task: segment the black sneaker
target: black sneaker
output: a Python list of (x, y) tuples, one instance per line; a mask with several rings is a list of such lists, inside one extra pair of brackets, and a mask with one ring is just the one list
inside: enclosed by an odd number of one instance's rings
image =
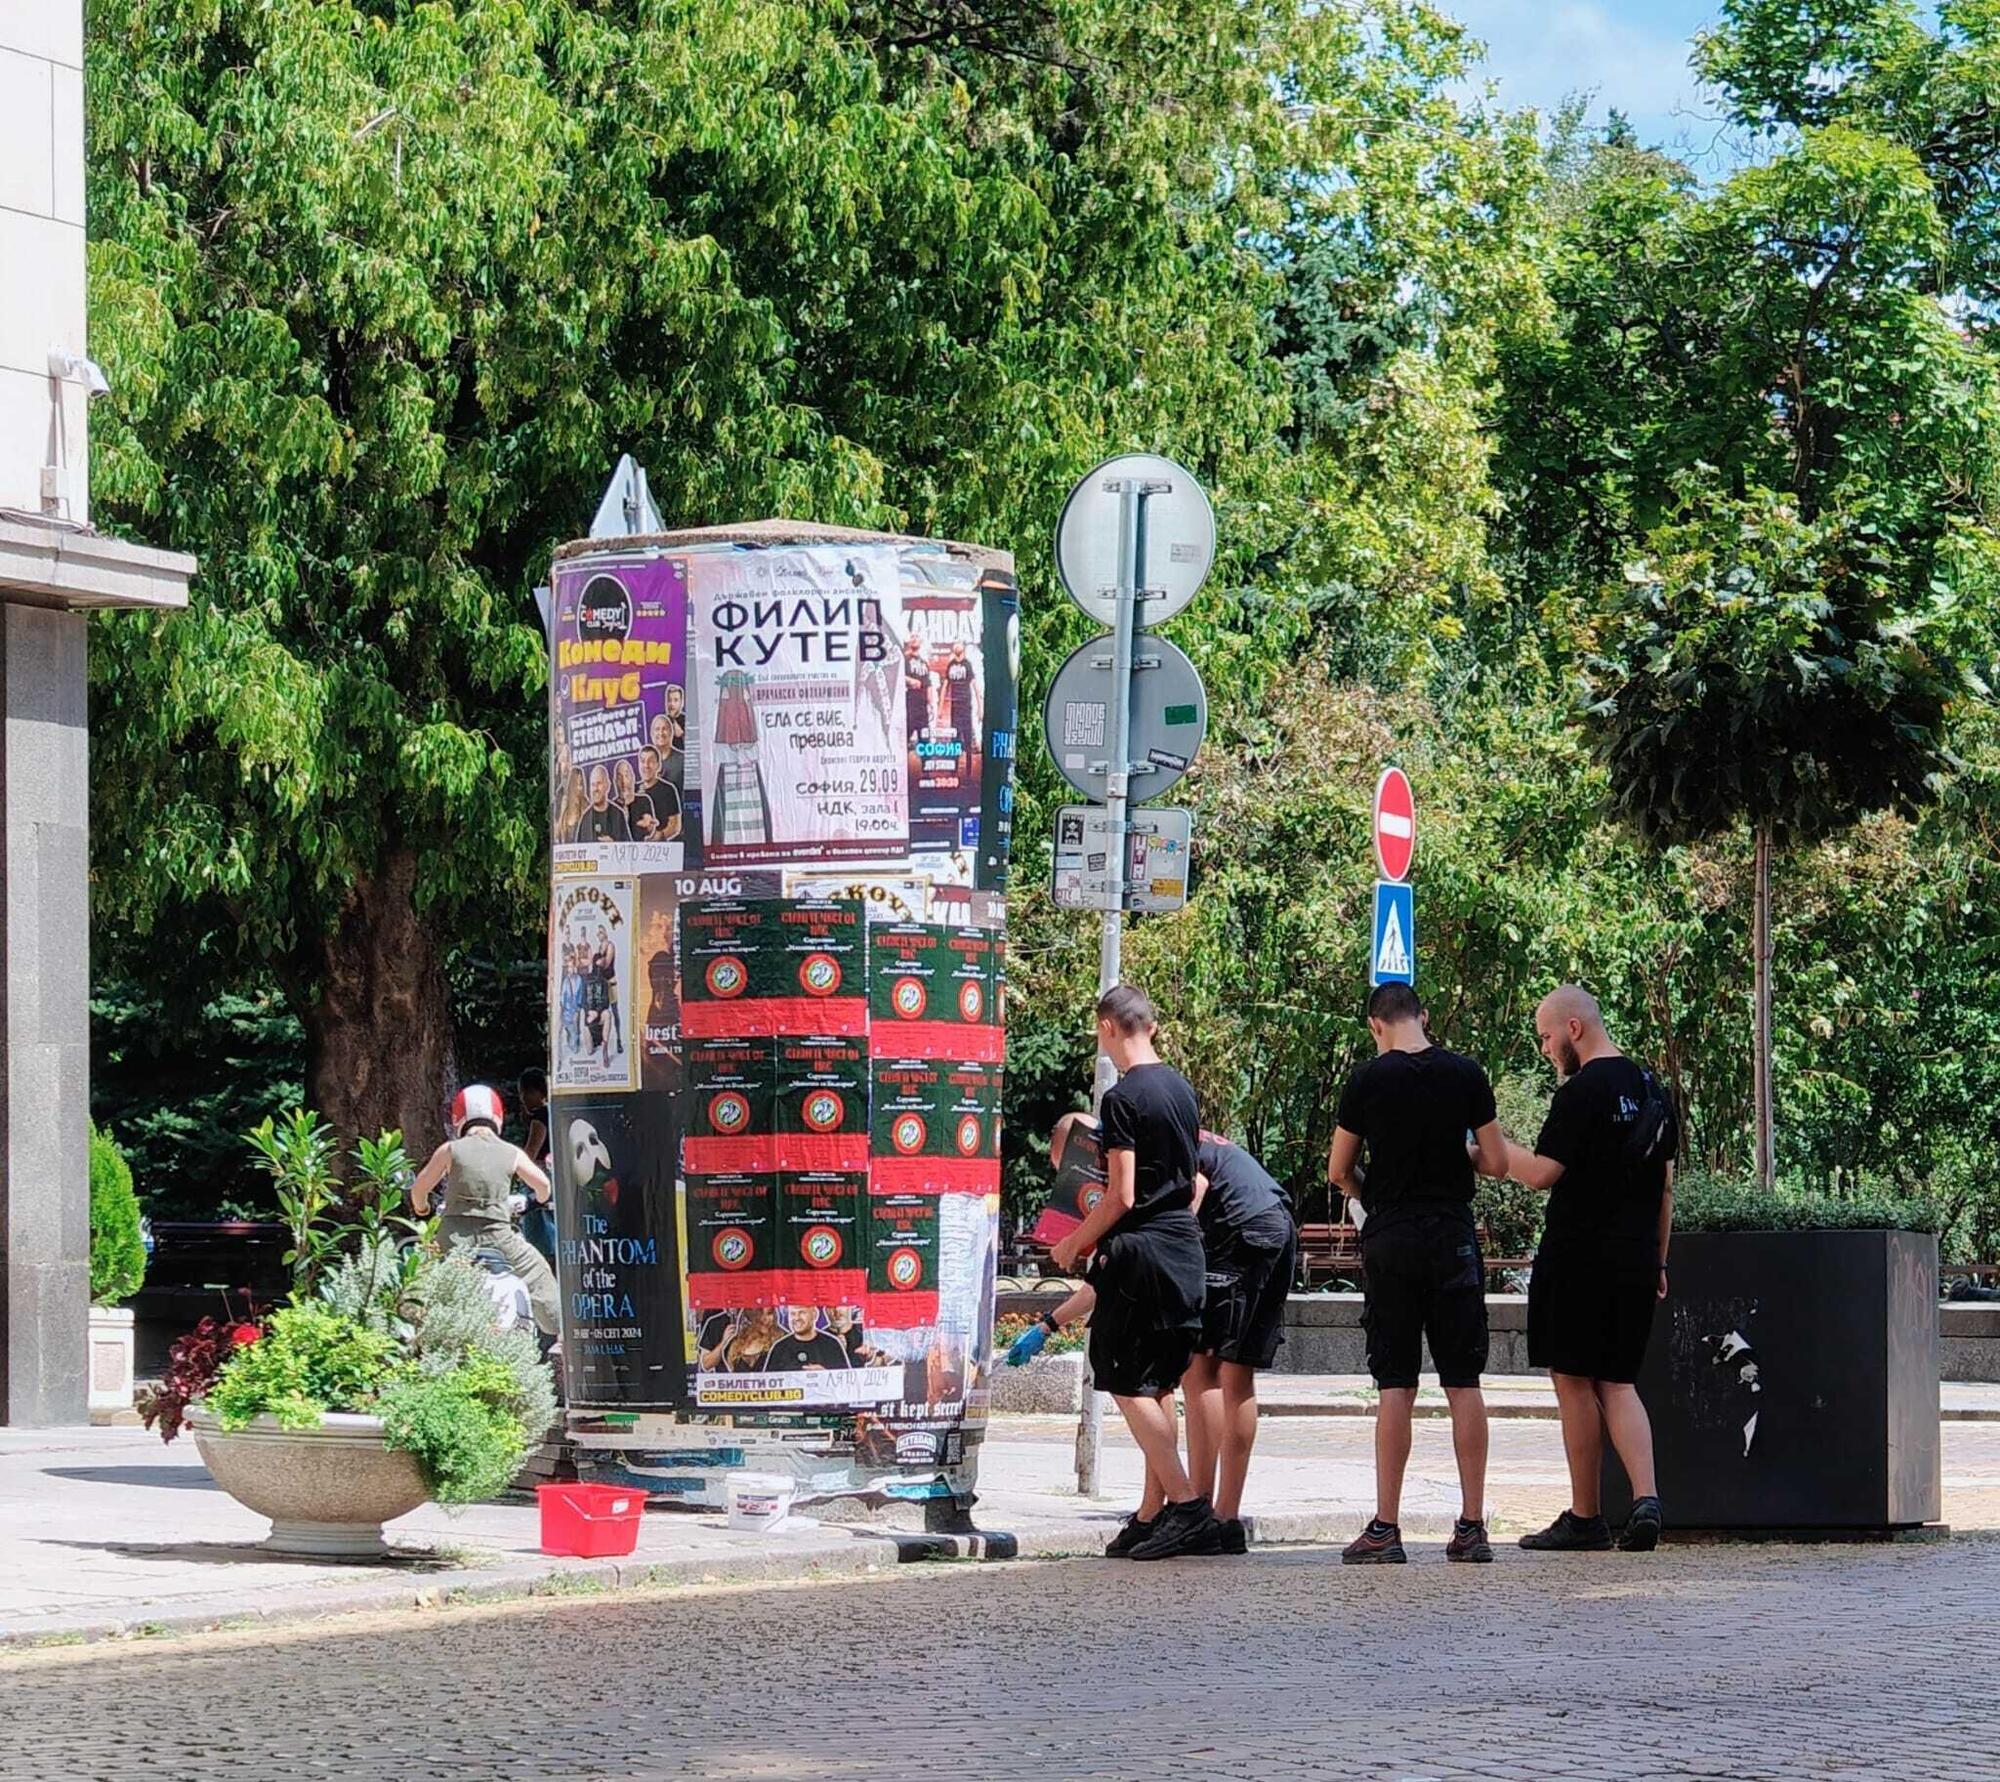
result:
[(1461, 1518), (1456, 1520), (1453, 1534), (1445, 1549), (1446, 1561), (1461, 1563), (1493, 1563), (1494, 1554), (1484, 1521), (1471, 1521)]
[(1407, 1560), (1398, 1525), (1372, 1518), (1364, 1531), (1343, 1550), (1342, 1565), (1375, 1564), (1405, 1564)]
[(1247, 1531), (1240, 1518), (1231, 1518), (1219, 1521), (1220, 1539), (1219, 1551), (1226, 1555), (1243, 1555), (1247, 1553), (1248, 1542)]
[(1128, 1557), (1134, 1549), (1152, 1533), (1158, 1519), (1141, 1520), (1135, 1513), (1128, 1517), (1118, 1533), (1105, 1547), (1106, 1558), (1120, 1559)]
[(1201, 1496), (1167, 1507), (1155, 1521), (1149, 1535), (1131, 1550), (1129, 1556), (1133, 1561), (1144, 1561), (1219, 1553), (1221, 1546), (1221, 1526), (1213, 1514), (1209, 1499)]
[(1521, 1537), (1519, 1544), (1523, 1549), (1543, 1551), (1610, 1551), (1614, 1542), (1602, 1515), (1582, 1519), (1566, 1508), (1549, 1527), (1541, 1531)]
[(1662, 1514), (1658, 1496), (1648, 1496), (1635, 1499), (1629, 1518), (1616, 1543), (1619, 1550), (1629, 1552), (1651, 1552), (1658, 1546), (1662, 1530)]

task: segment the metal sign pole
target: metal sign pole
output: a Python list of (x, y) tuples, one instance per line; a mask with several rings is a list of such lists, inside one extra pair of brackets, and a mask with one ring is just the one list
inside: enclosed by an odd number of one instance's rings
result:
[[(1112, 683), (1107, 739), (1109, 752), (1105, 802), (1110, 836), (1117, 863), (1101, 922), (1099, 997), (1121, 982), (1123, 916), (1128, 887), (1130, 852), (1128, 829), (1129, 718), (1138, 596), (1144, 585), (1146, 541), (1146, 499), (1156, 486), (1128, 477), (1121, 484), (1119, 570), (1114, 623)], [(1092, 1498), (1099, 1494), (1102, 1401), (1087, 1366), (1076, 1446), (1076, 1468), (1079, 1494)], [(1112, 1061), (1100, 1051), (1097, 1058), (1092, 1108), (1100, 1111), (1103, 1098), (1118, 1076)]]

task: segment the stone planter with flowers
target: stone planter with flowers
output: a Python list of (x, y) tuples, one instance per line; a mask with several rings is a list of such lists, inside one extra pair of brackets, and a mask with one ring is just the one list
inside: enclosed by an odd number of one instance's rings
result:
[(400, 1216), (409, 1169), (396, 1134), (356, 1149), (354, 1218), (342, 1221), (331, 1132), (302, 1111), (280, 1126), (267, 1121), (250, 1136), (277, 1182), (279, 1205), (292, 1229), (293, 1290), (287, 1303), (265, 1316), (205, 1320), (174, 1345), (162, 1384), (141, 1409), (168, 1442), (187, 1428), (220, 1487), (271, 1522), (270, 1549), (317, 1556), (380, 1557), (389, 1552), (381, 1527), (431, 1500), (447, 1506), (483, 1500), (505, 1490), (556, 1414), (553, 1379), (531, 1331), (501, 1329), (485, 1274), (466, 1254), (437, 1252), (432, 1225)]

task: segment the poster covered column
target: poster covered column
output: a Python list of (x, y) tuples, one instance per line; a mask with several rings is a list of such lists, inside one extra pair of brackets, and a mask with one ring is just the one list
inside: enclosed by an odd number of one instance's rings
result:
[(787, 1471), (812, 1495), (969, 1498), (984, 1419), (998, 1235), (1004, 893), (1011, 822), (1019, 624), (1009, 559), (978, 547), (761, 525), (559, 551), (553, 616), (551, 1017), (557, 1138), (577, 1146), (559, 1170), (572, 1435), (593, 1470), (684, 1501), (717, 1502), (729, 1468)]

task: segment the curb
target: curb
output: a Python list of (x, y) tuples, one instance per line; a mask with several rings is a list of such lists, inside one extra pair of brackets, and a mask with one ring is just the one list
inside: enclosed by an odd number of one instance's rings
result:
[(139, 1615), (87, 1615), (0, 1630), (0, 1656), (46, 1647), (267, 1626), (308, 1624), (368, 1612), (437, 1609), (535, 1599), (563, 1600), (647, 1589), (682, 1589), (711, 1584), (786, 1583), (872, 1576), (903, 1560), (896, 1538), (858, 1530), (852, 1545), (789, 1555), (780, 1551), (654, 1559), (625, 1558), (541, 1565), (520, 1561), (483, 1569), (471, 1566), (461, 1577), (395, 1578), (341, 1585), (305, 1600), (262, 1605), (224, 1597), (197, 1598)]
[[(543, 1565), (519, 1561), (446, 1580), (434, 1574), (341, 1585), (309, 1600), (260, 1605), (220, 1596), (194, 1599), (140, 1615), (87, 1615), (0, 1630), (0, 1658), (52, 1647), (171, 1637), (248, 1628), (310, 1625), (367, 1613), (442, 1609), (529, 1600), (555, 1601), (713, 1585), (798, 1583), (867, 1578), (900, 1564), (1098, 1559), (1113, 1524), (1106, 1517), (1089, 1523), (1030, 1526), (1017, 1533), (994, 1529), (953, 1533), (853, 1530), (851, 1544), (794, 1554), (778, 1550), (660, 1559), (614, 1559)], [(1343, 1545), (1356, 1531), (1354, 1511), (1280, 1513), (1245, 1518), (1253, 1547)], [(1450, 1533), (1450, 1517), (1411, 1516), (1402, 1525), (1409, 1540), (1444, 1540)]]

